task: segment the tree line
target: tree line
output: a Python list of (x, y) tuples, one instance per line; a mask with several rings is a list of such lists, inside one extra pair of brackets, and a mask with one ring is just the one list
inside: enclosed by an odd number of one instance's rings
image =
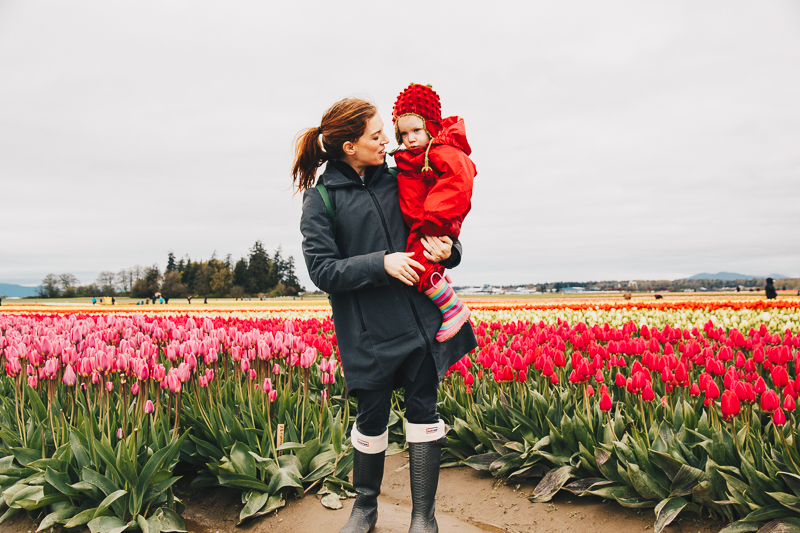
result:
[(163, 274), (157, 264), (147, 267), (136, 266), (116, 272), (102, 271), (94, 282), (83, 286), (73, 274), (47, 274), (37, 292), (39, 298), (74, 297), (127, 296), (135, 298), (153, 298), (157, 293), (166, 298), (181, 298), (189, 296), (230, 297), (234, 298), (292, 296), (304, 291), (296, 276), (293, 256), (284, 259), (280, 246), (271, 256), (260, 241), (256, 241), (248, 254), (234, 263), (230, 254), (221, 260), (214, 253), (210, 259), (203, 261), (192, 261), (188, 255), (178, 260), (173, 252), (169, 252), (166, 267)]

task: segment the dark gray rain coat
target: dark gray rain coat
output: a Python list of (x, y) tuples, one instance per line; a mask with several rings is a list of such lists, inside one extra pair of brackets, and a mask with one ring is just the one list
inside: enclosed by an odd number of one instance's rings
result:
[[(405, 250), (409, 230), (404, 221), (399, 205), (397, 179), (388, 172), (386, 165), (368, 168), (364, 182), (348, 164), (331, 160), (320, 178), (328, 191), (335, 211), (335, 234), (319, 191), (315, 187), (304, 192), (301, 222), (304, 256), (311, 280), (316, 286), (330, 294), (339, 351), (348, 389), (376, 390), (399, 384), (403, 374), (413, 380), (425, 355), (432, 353), (440, 380), (454, 362), (478, 346), (471, 325), (468, 321), (455, 336), (443, 343), (437, 342), (435, 336), (442, 322), (441, 312), (428, 297), (387, 274), (384, 268), (384, 254)], [(453, 245), (451, 257), (442, 264), (450, 269), (461, 260), (461, 244)]]

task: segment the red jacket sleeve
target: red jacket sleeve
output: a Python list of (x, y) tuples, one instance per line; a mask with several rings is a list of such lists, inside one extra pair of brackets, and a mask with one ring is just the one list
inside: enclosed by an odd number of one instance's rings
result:
[(446, 235), (457, 238), (464, 218), (471, 208), (471, 200), (474, 178), (476, 174), (476, 167), (469, 157), (460, 149), (447, 145), (432, 147), (429, 153), (429, 162), (439, 177), (429, 192), (424, 203), (424, 215), (423, 232), (430, 235)]

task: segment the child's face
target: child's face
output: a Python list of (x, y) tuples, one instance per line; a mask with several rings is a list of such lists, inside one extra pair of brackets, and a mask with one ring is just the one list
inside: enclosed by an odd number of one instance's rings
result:
[(407, 115), (397, 119), (397, 126), (401, 141), (406, 148), (426, 148), (430, 141), (430, 138), (425, 130), (423, 120), (414, 115)]

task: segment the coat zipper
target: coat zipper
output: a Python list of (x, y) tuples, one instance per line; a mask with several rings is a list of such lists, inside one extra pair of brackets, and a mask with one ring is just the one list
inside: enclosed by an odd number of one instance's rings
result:
[[(390, 252), (394, 253), (395, 252), (388, 229), (383, 212), (377, 199), (370, 187), (366, 187), (366, 184), (362, 184), (368, 192), (379, 214), (386, 237)], [(405, 292), (406, 297), (413, 314), (419, 330), (425, 341), (427, 352), (432, 354), (432, 349), (428, 338), (422, 325), (421, 320), (416, 310), (412, 300), (408, 292)], [(383, 167), (379, 170), (382, 171)]]

